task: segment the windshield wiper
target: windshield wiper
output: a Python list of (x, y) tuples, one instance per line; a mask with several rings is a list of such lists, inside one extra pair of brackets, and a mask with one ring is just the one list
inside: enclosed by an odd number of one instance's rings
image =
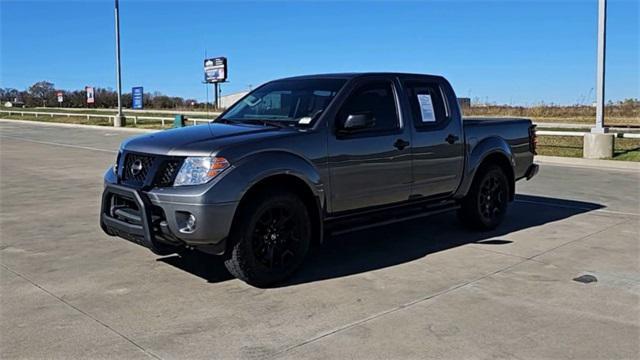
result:
[(266, 119), (244, 119), (240, 121), (239, 122), (251, 124), (255, 124), (267, 126), (272, 126), (281, 128), (285, 128), (289, 126), (279, 121), (270, 120)]
[(216, 121), (214, 122), (218, 122), (230, 124), (237, 124), (241, 122), (237, 120), (234, 120), (226, 118), (218, 118), (214, 120)]
[(288, 125), (280, 121), (271, 120), (267, 119), (237, 119), (223, 118), (219, 118), (215, 120), (223, 123), (238, 125), (236, 124), (253, 124), (267, 126), (271, 126), (280, 128), (284, 128), (288, 127)]

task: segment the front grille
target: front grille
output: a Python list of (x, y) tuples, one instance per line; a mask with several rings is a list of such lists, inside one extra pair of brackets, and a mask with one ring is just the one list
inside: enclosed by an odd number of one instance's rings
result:
[(154, 161), (154, 157), (150, 156), (130, 153), (126, 155), (125, 160), (123, 171), (123, 181), (140, 185), (144, 184), (147, 177), (150, 171)]
[(181, 165), (181, 160), (170, 159), (172, 160), (165, 160), (156, 178), (155, 185), (160, 187), (171, 186), (174, 180)]
[(181, 166), (182, 162), (181, 158), (141, 154), (133, 153), (125, 153), (122, 171), (121, 179), (124, 184), (139, 188), (146, 186), (153, 187), (163, 187), (172, 186), (174, 180)]

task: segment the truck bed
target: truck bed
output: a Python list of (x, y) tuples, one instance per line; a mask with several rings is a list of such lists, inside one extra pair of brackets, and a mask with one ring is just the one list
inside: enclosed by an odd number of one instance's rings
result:
[(532, 121), (526, 118), (504, 117), (464, 117), (463, 122), (464, 131), (470, 153), (473, 148), (486, 139), (494, 136), (503, 138), (511, 148), (515, 163), (514, 168), (516, 179), (524, 176), (529, 166), (533, 160), (533, 156), (530, 151), (529, 130), (532, 125)]
[(527, 118), (509, 117), (463, 117), (463, 124), (466, 126), (497, 124), (503, 125), (506, 124), (520, 123), (527, 122), (531, 123), (531, 120)]

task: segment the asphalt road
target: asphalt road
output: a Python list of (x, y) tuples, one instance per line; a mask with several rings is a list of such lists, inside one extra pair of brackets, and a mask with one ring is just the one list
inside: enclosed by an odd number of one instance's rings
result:
[[(533, 181), (517, 183), (518, 195), (502, 228), (483, 234), (462, 229), (452, 213), (332, 238), (307, 261), (303, 270), (288, 283), (273, 289), (256, 289), (230, 277), (216, 258), (207, 256), (184, 259), (175, 256), (159, 257), (132, 243), (103, 235), (97, 222), (102, 173), (113, 162), (118, 143), (131, 133), (0, 122), (0, 358), (330, 358), (393, 359), (408, 358), (511, 358), (606, 359), (640, 358), (640, 176), (639, 172), (543, 165), (540, 174)], [(598, 281), (586, 284), (572, 280), (583, 275), (593, 275)]]

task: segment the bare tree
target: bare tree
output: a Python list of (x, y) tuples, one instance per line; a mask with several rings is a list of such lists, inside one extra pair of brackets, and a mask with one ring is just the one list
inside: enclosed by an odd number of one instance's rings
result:
[(40, 81), (29, 87), (28, 92), (33, 98), (41, 101), (43, 106), (46, 106), (47, 100), (53, 97), (55, 91), (54, 84), (46, 81)]

